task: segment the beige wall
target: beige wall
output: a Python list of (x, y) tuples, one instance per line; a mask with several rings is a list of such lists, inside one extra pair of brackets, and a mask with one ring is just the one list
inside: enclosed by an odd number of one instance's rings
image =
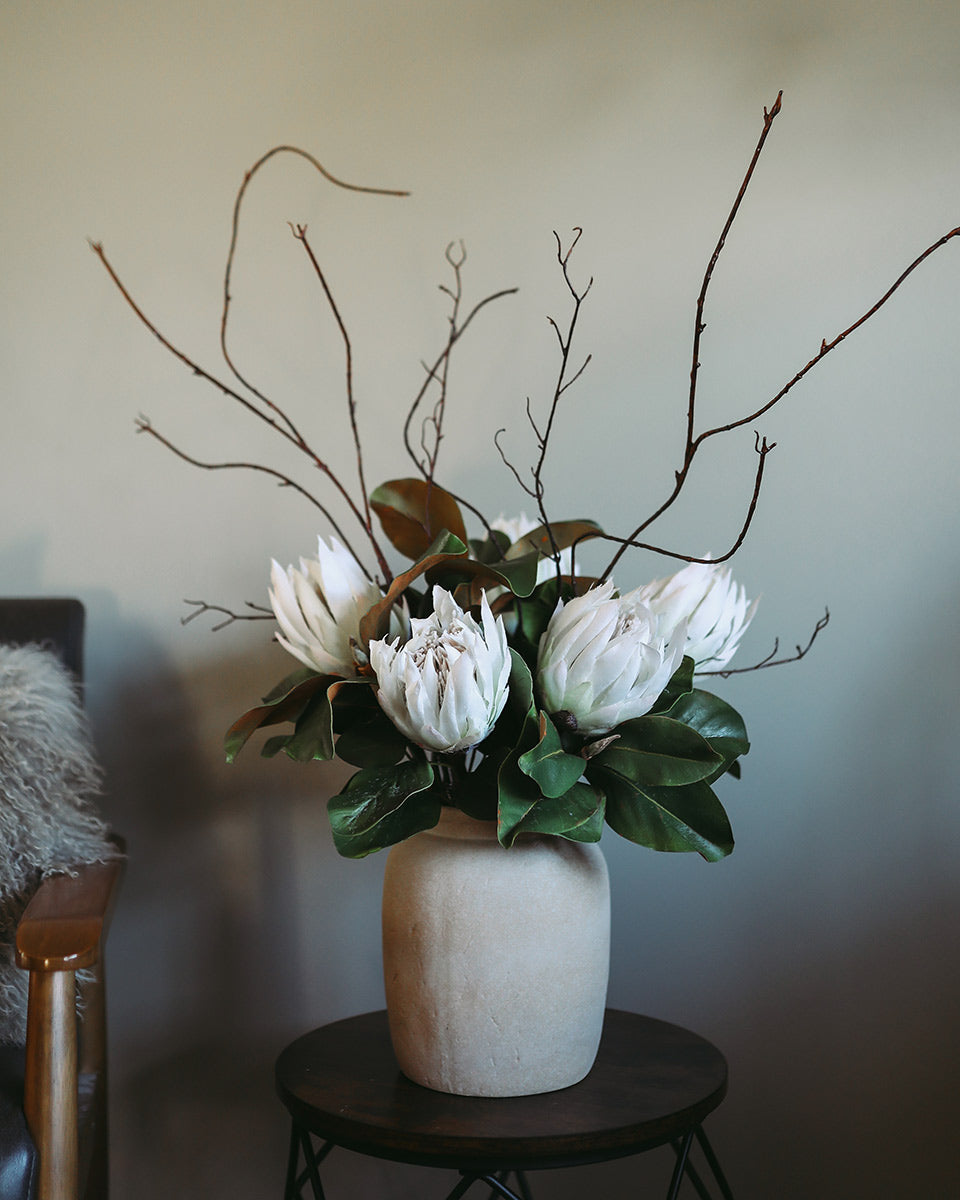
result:
[[(98, 238), (144, 306), (183, 349), (223, 375), (216, 336), (231, 204), (245, 169), (274, 143), (298, 143), (352, 181), (412, 190), (409, 200), (355, 196), (329, 188), (296, 159), (278, 160), (252, 186), (235, 279), (233, 344), (238, 365), (280, 400), (348, 477), (353, 469), (341, 394), (341, 347), (287, 220), (305, 222), (352, 331), (369, 482), (407, 473), (398, 431), (421, 368), (444, 334), (444, 245), (464, 238), (470, 296), (516, 284), (522, 291), (484, 314), (454, 371), (447, 476), (491, 513), (523, 504), (490, 439), (504, 425), (517, 462), (530, 455), (521, 402), (545, 400), (557, 356), (544, 315), (565, 312), (551, 232), (584, 227), (573, 274), (596, 279), (582, 319), (580, 349), (595, 356), (560, 424), (548, 487), (558, 514), (590, 514), (619, 532), (663, 497), (679, 455), (693, 308), (701, 274), (770, 104), (783, 87), (784, 109), (713, 284), (703, 351), (702, 417), (722, 421), (769, 397), (830, 337), (870, 305), (917, 252), (959, 221), (960, 9), (949, 3), (312, 3), (124, 3), (6, 5), (0, 18), (2, 472), (1, 591), (81, 595), (89, 610), (89, 699), (110, 778), (109, 816), (131, 839), (131, 870), (112, 948), (116, 1195), (261, 1197), (280, 1184), (286, 1141), (269, 1074), (276, 1049), (314, 1023), (381, 1005), (377, 913), (381, 861), (341, 862), (331, 848), (323, 806), (335, 775), (253, 756), (227, 770), (218, 749), (222, 729), (288, 667), (265, 625), (180, 626), (184, 598), (263, 602), (269, 561), (309, 553), (319, 528), (308, 506), (256, 476), (196, 473), (132, 430), (138, 412), (196, 456), (294, 465), (257, 424), (192, 377), (137, 325), (85, 242)], [(803, 664), (730, 681), (723, 692), (743, 711), (755, 742), (741, 782), (725, 788), (739, 848), (724, 864), (662, 857), (605, 839), (615, 895), (611, 1002), (687, 1024), (716, 1039), (732, 1062), (731, 1096), (711, 1124), (740, 1198), (945, 1195), (957, 1103), (947, 1088), (956, 1004), (957, 817), (954, 740), (957, 711), (957, 401), (960, 244), (924, 265), (889, 306), (759, 425), (778, 444), (737, 574), (763, 600), (743, 660), (804, 640), (826, 604), (832, 624)], [(724, 548), (739, 524), (753, 459), (748, 433), (710, 455), (662, 538), (692, 551)], [(342, 1159), (331, 1195), (360, 1196), (392, 1177), (395, 1196), (414, 1195), (416, 1173)], [(667, 568), (637, 554), (620, 576), (629, 587)], [(537, 1196), (569, 1197), (578, 1180), (551, 1175)], [(625, 1170), (613, 1165), (595, 1177), (614, 1186)]]

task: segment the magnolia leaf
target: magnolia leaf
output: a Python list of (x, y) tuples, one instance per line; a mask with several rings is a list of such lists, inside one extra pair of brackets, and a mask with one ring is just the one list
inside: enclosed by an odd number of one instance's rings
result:
[[(512, 844), (523, 821), (543, 797), (536, 782), (523, 772), (518, 765), (520, 750), (514, 750), (506, 756), (498, 773), (498, 804), (497, 808), (498, 838), (502, 845), (508, 846)], [(537, 728), (535, 721), (530, 721), (533, 731)]]
[(511, 667), (506, 704), (494, 728), (481, 745), (485, 756), (498, 748), (514, 749), (519, 745), (527, 730), (536, 730), (536, 712), (533, 696), (534, 688), (530, 668), (518, 652), (510, 647)]
[(556, 579), (551, 579), (536, 589), (532, 597), (521, 605), (519, 614), (520, 631), (534, 654), (541, 638), (557, 606), (559, 591)]
[(307, 671), (298, 671), (288, 677), (269, 693), (263, 704), (246, 712), (231, 725), (224, 737), (224, 746), (227, 762), (232, 763), (253, 733), (259, 728), (287, 721), (296, 721), (314, 696), (338, 681), (333, 677)]
[(370, 642), (385, 637), (388, 631), (390, 611), (410, 585), (432, 567), (450, 559), (455, 560), (467, 553), (467, 547), (464, 541), (449, 532), (444, 532), (430, 547), (427, 552), (408, 570), (394, 577), (385, 595), (365, 613), (359, 624), (361, 649), (366, 653)]
[(470, 546), (474, 556), (478, 561), (489, 564), (501, 561), (511, 545), (509, 535), (500, 530), (490, 529), (485, 539), (470, 539)]
[(553, 835), (580, 842), (596, 842), (600, 840), (604, 821), (604, 797), (602, 791), (587, 782), (577, 782), (562, 796), (550, 799), (545, 798), (533, 806), (515, 829), (512, 840), (521, 833), (535, 833)]
[(333, 729), (336, 734), (342, 734), (359, 722), (367, 720), (382, 711), (376, 698), (373, 676), (361, 676), (354, 679), (339, 680), (328, 689), (328, 697), (331, 702), (333, 714)]
[(344, 761), (359, 767), (387, 767), (398, 763), (404, 756), (409, 745), (405, 737), (379, 708), (356, 721), (338, 737), (336, 745), (336, 756)]
[(559, 600), (567, 601), (575, 596), (582, 595), (596, 582), (595, 578), (563, 575), (559, 580), (553, 575), (536, 587), (529, 597), (517, 606), (519, 619), (519, 633), (529, 650), (531, 658), (535, 660), (540, 639), (556, 609)]
[(568, 754), (563, 748), (559, 734), (548, 716), (541, 712), (539, 716), (539, 740), (537, 745), (520, 756), (518, 762), (520, 769), (537, 783), (543, 796), (552, 799), (565, 796), (584, 772), (584, 759), (578, 755)]
[(529, 597), (536, 586), (540, 558), (536, 553), (526, 555), (500, 561), (489, 568), (492, 576), (503, 581), (513, 594), (521, 598)]
[(534, 549), (543, 557), (552, 557), (554, 544), (557, 550), (566, 549), (575, 542), (595, 537), (602, 533), (601, 527), (595, 522), (589, 519), (581, 519), (567, 521), (551, 522), (549, 528), (552, 535), (552, 542), (546, 526), (541, 525), (519, 539), (508, 552), (511, 557), (518, 556)]
[(654, 715), (669, 712), (678, 699), (692, 691), (695, 666), (694, 659), (688, 655), (684, 655), (681, 664), (674, 673), (651, 710)]
[(294, 733), (289, 736), (283, 749), (285, 754), (296, 762), (307, 762), (315, 759), (325, 761), (332, 759), (334, 752), (333, 725), (331, 704), (326, 690), (313, 695), (297, 720)]
[(506, 751), (492, 754), (486, 754), (475, 771), (467, 772), (463, 778), (458, 778), (456, 786), (456, 805), (463, 812), (477, 820), (497, 820), (498, 788), (497, 776)]
[[(295, 732), (289, 736), (283, 748), (286, 755), (296, 761), (329, 760), (336, 754), (340, 757), (339, 744), (334, 745), (334, 733), (354, 722), (345, 719), (345, 712), (381, 712), (375, 698), (371, 679), (360, 677), (348, 679), (334, 679), (323, 694), (315, 694), (297, 719)], [(395, 762), (403, 755), (398, 754), (388, 761)], [(382, 765), (365, 762), (357, 765)], [(383, 737), (390, 736), (387, 729)], [(394, 727), (387, 721), (390, 730)]]
[(262, 746), (260, 752), (262, 757), (266, 758), (270, 758), (274, 757), (283, 750), (290, 739), (291, 734), (285, 735), (277, 735), (267, 739)]
[(725, 773), (737, 758), (748, 753), (750, 745), (745, 725), (739, 713), (723, 700), (713, 694), (695, 689), (677, 699), (669, 713), (669, 717), (682, 722), (698, 732), (723, 759), (718, 774)]
[(432, 790), (433, 768), (423, 759), (416, 761), (405, 761), (395, 766), (359, 770), (348, 782), (345, 788), (328, 802), (328, 812), (336, 848), (343, 857), (358, 858), (389, 846), (436, 825), (440, 817), (441, 803)]
[(314, 669), (306, 666), (302, 666), (282, 678), (262, 699), (262, 705), (271, 705), (282, 699), (295, 689), (300, 684), (318, 677), (318, 672)]
[(724, 809), (708, 784), (701, 781), (682, 787), (659, 788), (640, 786), (612, 769), (596, 768), (590, 779), (604, 790), (606, 797), (605, 820), (619, 835), (635, 843), (658, 851), (681, 852), (695, 851), (708, 861), (718, 861), (733, 850), (733, 835)]
[[(497, 806), (498, 838), (503, 845), (511, 845), (516, 828), (529, 811), (542, 797), (539, 785), (520, 768), (519, 760), (525, 752), (536, 746), (540, 739), (540, 729), (533, 697), (532, 677), (526, 664), (516, 651), (510, 649), (513, 665), (505, 713), (515, 704), (508, 723), (502, 732), (508, 734), (507, 753), (503, 758), (497, 776)], [(517, 695), (512, 695), (515, 679), (517, 684)], [(499, 722), (496, 731), (501, 732)]]
[[(526, 599), (532, 592), (536, 584), (537, 571), (540, 560), (538, 555), (532, 553), (511, 561), (502, 560), (494, 564), (488, 564), (464, 557), (449, 558), (427, 571), (427, 582), (431, 584), (437, 583), (451, 591), (464, 581), (469, 581), (474, 589), (494, 586), (505, 587), (516, 596)], [(471, 601), (479, 604), (479, 594)]]
[(693, 783), (713, 774), (724, 760), (697, 731), (671, 717), (647, 715), (625, 722), (616, 728), (619, 738), (589, 762), (617, 772), (638, 785), (672, 787)]
[(411, 559), (416, 559), (427, 551), (441, 532), (447, 531), (466, 543), (467, 536), (463, 518), (456, 500), (447, 492), (432, 482), (416, 477), (385, 482), (371, 494), (370, 503), (380, 520), (384, 533), (396, 549)]

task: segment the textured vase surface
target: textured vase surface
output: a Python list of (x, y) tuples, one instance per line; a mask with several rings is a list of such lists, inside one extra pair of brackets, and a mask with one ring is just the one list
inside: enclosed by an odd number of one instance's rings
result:
[(509, 850), (497, 843), (495, 822), (478, 822), (455, 809), (445, 808), (438, 827), (403, 841), (389, 850), (383, 892), (383, 964), (391, 1037), (400, 1068), (413, 1081), (438, 1091), (463, 1095), (499, 1097), (535, 1094), (572, 1086), (590, 1072), (600, 1041), (609, 969), (610, 901), (606, 862), (599, 846), (539, 835), (522, 835)]

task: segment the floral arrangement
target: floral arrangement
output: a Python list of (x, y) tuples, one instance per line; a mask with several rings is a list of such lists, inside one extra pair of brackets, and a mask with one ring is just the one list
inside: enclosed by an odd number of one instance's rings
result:
[[(299, 567), (271, 565), (268, 609), (252, 603), (243, 614), (199, 601), (195, 611), (274, 621), (276, 639), (301, 665), (232, 725), (225, 738), (231, 762), (257, 730), (285, 726), (264, 742), (261, 753), (303, 761), (339, 759), (357, 769), (328, 807), (335, 845), (345, 856), (360, 857), (437, 825), (443, 805), (454, 805), (475, 818), (494, 821), (505, 847), (527, 832), (595, 842), (606, 824), (631, 841), (660, 851), (696, 851), (709, 861), (723, 858), (734, 847), (730, 824), (713, 786), (725, 775), (739, 776), (739, 760), (750, 749), (744, 722), (728, 703), (702, 686), (705, 676), (724, 675), (756, 608), (725, 566), (748, 534), (771, 445), (757, 434), (754, 489), (739, 533), (728, 551), (716, 558), (679, 553), (645, 541), (646, 531), (675, 501), (705, 440), (756, 422), (832, 350), (881, 306), (919, 263), (959, 232), (956, 228), (921, 253), (873, 307), (821, 348), (776, 395), (751, 412), (709, 430), (696, 429), (696, 394), (706, 295), (716, 263), (780, 106), (780, 96), (765, 115), (759, 141), (704, 276), (696, 308), (684, 450), (674, 486), (661, 505), (626, 535), (611, 534), (589, 519), (553, 519), (547, 510), (542, 470), (563, 397), (588, 366), (571, 367), (576, 318), (591, 286), (576, 287), (569, 267), (580, 230), (566, 249), (556, 237), (557, 259), (571, 304), (567, 322), (552, 321), (561, 359), (544, 415), (525, 409), (539, 452), (528, 474), (518, 471), (494, 439), (503, 463), (538, 514), (490, 520), (441, 481), (438, 468), (451, 355), (480, 309), (514, 289), (490, 295), (463, 314), (463, 247), (445, 254), (453, 276), (448, 334), (408, 411), (403, 440), (416, 472), (367, 491), (352, 380), (352, 343), (304, 226), (293, 226), (340, 330), (346, 354), (346, 400), (357, 457), (359, 499), (311, 447), (287, 413), (243, 377), (235, 366), (227, 342), (231, 272), (245, 190), (258, 170), (280, 151), (300, 155), (333, 184), (357, 191), (405, 195), (344, 183), (297, 147), (274, 147), (249, 170), (237, 195), (225, 279), (220, 348), (234, 381), (225, 383), (182, 353), (149, 321), (120, 280), (98, 243), (93, 248), (142, 323), (183, 363), (306, 455), (345, 501), (373, 563), (365, 561), (320, 500), (281, 471), (256, 463), (209, 463), (188, 455), (142, 417), (138, 427), (190, 463), (205, 469), (246, 468), (270, 475), (311, 501), (334, 530)], [(642, 548), (686, 563), (669, 576), (624, 591), (613, 574), (627, 548)], [(616, 544), (611, 562), (596, 576), (580, 572), (576, 555), (584, 542)], [(825, 614), (804, 646), (785, 659), (771, 654), (745, 671), (803, 658), (830, 616)], [(387, 560), (387, 544), (405, 561), (396, 572)]]
[[(743, 721), (725, 701), (693, 685), (697, 670), (727, 665), (752, 614), (741, 588), (719, 564), (692, 563), (670, 578), (620, 595), (611, 579), (598, 583), (563, 572), (561, 548), (554, 558), (544, 544), (557, 530), (520, 519), (520, 536), (503, 520), (492, 522), (487, 538), (471, 540), (445, 529), (383, 593), (343, 545), (319, 539), (318, 557), (285, 570), (274, 561), (270, 596), (281, 644), (305, 665), (228, 733), (228, 756), (233, 758), (253, 730), (278, 719), (293, 720), (296, 728), (267, 742), (264, 753), (284, 751), (296, 758), (339, 758), (360, 768), (328, 806), (336, 845), (348, 856), (366, 853), (436, 825), (444, 802), (480, 819), (495, 819), (505, 846), (527, 831), (586, 841), (599, 840), (604, 822), (632, 841), (661, 850), (695, 850), (712, 860), (733, 849), (729, 823), (712, 786), (749, 748)], [(428, 483), (406, 478), (373, 493), (378, 506), (394, 500), (384, 525), (427, 504)], [(431, 499), (462, 532), (456, 501), (434, 486)], [(569, 521), (563, 541), (587, 524)]]

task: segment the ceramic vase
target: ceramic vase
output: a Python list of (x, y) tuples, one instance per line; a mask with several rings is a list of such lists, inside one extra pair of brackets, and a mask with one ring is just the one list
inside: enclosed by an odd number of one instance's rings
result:
[(391, 1037), (400, 1068), (410, 1080), (432, 1089), (459, 1095), (499, 1097), (544, 1093), (573, 1085), (588, 1073), (596, 1056), (602, 1027), (609, 967), (610, 902), (607, 867), (599, 846), (539, 835), (521, 835), (508, 850), (497, 842), (495, 822), (478, 822), (454, 808), (445, 808), (438, 826), (391, 847), (386, 864), (383, 898), (383, 965)]

